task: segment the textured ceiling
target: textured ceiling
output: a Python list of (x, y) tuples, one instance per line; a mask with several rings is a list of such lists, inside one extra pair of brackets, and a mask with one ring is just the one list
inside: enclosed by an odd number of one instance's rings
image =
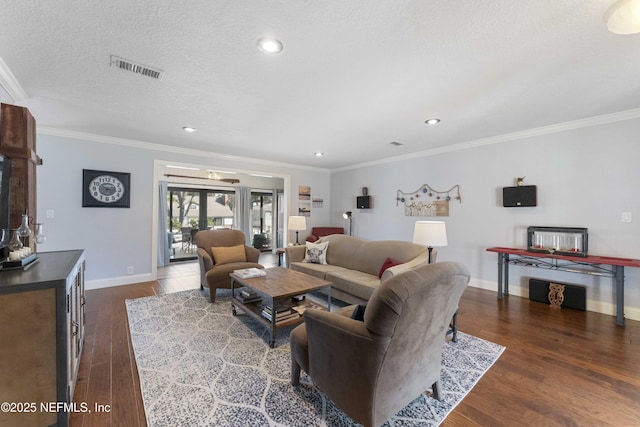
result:
[[(4, 2), (0, 16), (0, 56), (28, 97), (13, 103), (28, 107), (41, 127), (163, 144), (232, 155), (334, 169), (571, 121), (640, 108), (640, 35), (620, 36), (608, 33), (601, 16), (614, 0), (539, 0), (526, 2), (509, 0), (322, 0), (163, 1), (113, 0), (108, 2), (23, 0)], [(110, 54), (165, 71), (162, 82), (109, 67)], [(255, 48), (257, 39), (272, 35), (284, 43), (284, 52), (271, 56)], [(423, 121), (433, 116), (443, 119), (438, 126), (426, 126)], [(197, 133), (185, 134), (181, 126), (198, 127)], [(317, 150), (327, 154), (321, 158), (312, 156)], [(399, 148), (389, 144), (391, 140), (403, 143)]]

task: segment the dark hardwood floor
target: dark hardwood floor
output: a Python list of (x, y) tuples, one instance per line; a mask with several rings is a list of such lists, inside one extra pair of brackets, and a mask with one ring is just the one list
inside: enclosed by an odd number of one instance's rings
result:
[[(625, 327), (616, 326), (614, 316), (566, 309), (558, 310), (520, 297), (510, 296), (501, 301), (496, 300), (496, 293), (469, 287), (461, 299), (458, 326), (461, 331), (507, 346), (502, 356), (444, 422), (446, 426), (640, 426), (640, 322), (627, 320)], [(87, 332), (74, 399), (76, 403), (85, 402), (93, 409), (94, 404), (110, 405), (110, 412), (75, 413), (71, 417), (71, 427), (128, 426), (146, 426), (136, 366), (131, 347), (124, 300), (199, 287), (197, 262), (166, 267), (157, 282), (153, 282), (87, 291)]]

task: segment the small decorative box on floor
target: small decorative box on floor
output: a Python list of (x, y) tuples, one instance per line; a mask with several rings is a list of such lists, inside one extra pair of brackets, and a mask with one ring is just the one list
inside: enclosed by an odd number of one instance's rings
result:
[(529, 278), (529, 298), (530, 300), (549, 304), (558, 308), (569, 308), (584, 311), (586, 310), (586, 287), (581, 285), (570, 284), (533, 278)]

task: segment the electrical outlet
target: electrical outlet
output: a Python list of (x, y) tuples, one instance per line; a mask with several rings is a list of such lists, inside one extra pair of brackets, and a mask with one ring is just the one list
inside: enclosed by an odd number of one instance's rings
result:
[(55, 217), (55, 213), (54, 210), (50, 209), (48, 210), (46, 210), (46, 218), (49, 219), (53, 219)]
[(130, 275), (134, 274), (134, 270), (133, 266), (128, 266), (127, 269), (127, 274)]
[(630, 212), (622, 212), (621, 217), (621, 222), (630, 223), (632, 222), (632, 213)]

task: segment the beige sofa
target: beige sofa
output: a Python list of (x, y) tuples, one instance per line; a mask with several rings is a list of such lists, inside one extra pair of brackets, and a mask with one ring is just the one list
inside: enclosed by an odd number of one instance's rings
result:
[[(425, 247), (405, 241), (367, 241), (346, 235), (335, 234), (323, 237), (318, 242), (329, 242), (326, 255), (327, 264), (319, 264), (304, 262), (306, 245), (286, 247), (286, 264), (288, 268), (308, 274), (332, 282), (331, 296), (348, 303), (355, 304), (367, 302), (377, 287), (386, 280), (412, 267), (428, 262), (428, 252)], [(388, 268), (379, 278), (380, 270), (387, 257), (402, 264)]]

